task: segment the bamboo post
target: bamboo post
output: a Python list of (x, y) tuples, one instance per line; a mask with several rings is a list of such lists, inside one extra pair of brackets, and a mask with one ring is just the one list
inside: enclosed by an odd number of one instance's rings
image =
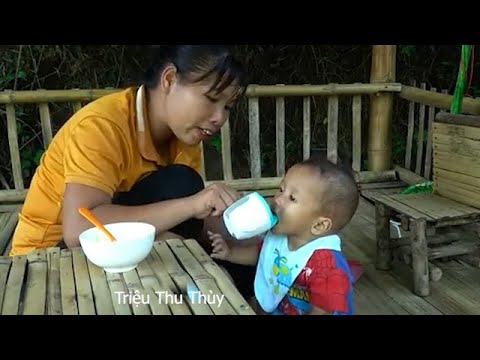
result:
[[(393, 103), (393, 94), (389, 93), (380, 93), (372, 96), (370, 106), (369, 136), (368, 153), (368, 170), (373, 171), (382, 171), (391, 169), (391, 127)], [(396, 45), (373, 45), (372, 54), (371, 76), (370, 83), (387, 83), (395, 81), (396, 65)]]

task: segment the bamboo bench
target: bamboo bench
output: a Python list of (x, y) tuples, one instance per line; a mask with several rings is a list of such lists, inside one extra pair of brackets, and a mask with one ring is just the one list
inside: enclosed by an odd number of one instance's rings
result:
[[(387, 270), (391, 268), (394, 249), (399, 248), (405, 257), (410, 257), (413, 270), (413, 291), (420, 296), (428, 296), (430, 292), (430, 274), (436, 267), (429, 261), (449, 257), (464, 256), (472, 262), (479, 263), (477, 254), (479, 237), (473, 232), (466, 232), (465, 227), (480, 221), (480, 139), (480, 116), (454, 115), (442, 112), (437, 115), (432, 128), (433, 169), (434, 192), (430, 194), (383, 194), (379, 193), (371, 195), (375, 203), (376, 211), (377, 258), (376, 265), (378, 269)], [(391, 216), (396, 213), (403, 217), (403, 227), (410, 232), (410, 242), (403, 239), (392, 241), (390, 231)]]
[[(88, 260), (80, 247), (69, 249), (50, 248), (33, 251), (27, 255), (10, 256), (0, 256), (0, 314), (5, 315), (255, 315), (254, 311), (238, 291), (227, 275), (206, 253), (196, 240), (190, 239), (169, 238), (164, 241), (155, 243), (150, 255), (133, 270), (122, 274), (108, 273)], [(192, 281), (201, 293), (197, 298), (189, 299), (186, 285)]]

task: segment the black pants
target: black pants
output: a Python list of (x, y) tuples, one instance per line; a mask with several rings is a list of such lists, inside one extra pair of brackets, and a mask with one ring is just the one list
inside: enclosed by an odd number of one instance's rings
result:
[[(112, 203), (120, 205), (143, 205), (151, 203), (180, 198), (192, 195), (204, 189), (204, 182), (200, 175), (193, 169), (187, 166), (179, 164), (174, 164), (159, 169), (138, 182), (128, 193), (122, 193), (118, 194), (114, 197)], [(218, 264), (223, 266), (229, 273), (232, 277), (237, 287), (244, 297), (248, 298), (253, 296), (253, 286), (255, 271), (255, 267), (233, 264), (225, 261), (215, 260)], [(203, 231), (204, 221), (197, 219), (190, 219), (169, 230), (185, 238), (201, 239)], [(209, 252), (210, 248), (204, 249)]]

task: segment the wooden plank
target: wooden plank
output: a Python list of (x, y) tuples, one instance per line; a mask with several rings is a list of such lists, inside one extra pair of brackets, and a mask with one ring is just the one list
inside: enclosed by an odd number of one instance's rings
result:
[[(423, 176), (427, 179), (431, 179), (431, 174), (432, 152), (432, 148), (433, 128), (433, 124), (435, 117), (435, 107), (429, 105), (428, 120), (428, 135), (426, 148), (425, 155), (425, 159), (424, 172)], [(436, 88), (433, 87), (429, 90), (436, 92)]]
[(160, 243), (155, 243), (154, 248), (160, 257), (168, 272), (180, 291), (183, 298), (195, 315), (213, 315), (212, 309), (205, 303), (198, 301), (191, 301), (187, 296), (187, 284), (193, 282), (191, 278), (178, 263), (173, 253), (165, 241)]
[(328, 98), (328, 120), (327, 151), (327, 158), (332, 162), (336, 164), (338, 161), (338, 96), (332, 96)]
[(455, 172), (442, 169), (434, 169), (433, 172), (434, 176), (438, 178), (444, 179), (446, 180), (455, 181), (459, 183), (474, 186), (478, 186), (480, 179), (475, 177)]
[(2, 311), (2, 315), (18, 315), (20, 308), (20, 302), (23, 283), (26, 270), (27, 260), (27, 255), (20, 255), (13, 257), (5, 292)]
[(78, 309), (76, 295), (73, 266), (72, 255), (72, 251), (69, 249), (62, 249), (60, 255), (60, 277), (61, 289), (62, 311), (62, 315), (78, 315)]
[(456, 155), (434, 151), (434, 167), (446, 170), (460, 173), (478, 178), (480, 178), (480, 164), (477, 164), (474, 158), (469, 157), (465, 157), (461, 155)]
[(175, 303), (171, 304), (167, 302), (161, 300), (165, 297), (162, 295), (165, 294), (170, 290), (161, 286), (147, 260), (144, 260), (138, 264), (137, 268), (137, 272), (143, 287), (149, 298), (150, 309), (153, 315), (172, 315), (169, 305), (175, 305)]
[(371, 231), (371, 235), (365, 231), (365, 225), (352, 224), (352, 225), (346, 233), (351, 237), (355, 235), (355, 239), (358, 239), (354, 245), (356, 249), (353, 251), (358, 251), (367, 257), (367, 259), (376, 260), (377, 253), (376, 250), (376, 230), (371, 224), (367, 225)]
[(405, 204), (404, 202), (399, 202), (397, 198), (399, 196), (405, 197), (409, 195), (373, 195), (373, 199), (380, 202), (384, 204), (388, 207), (400, 213), (410, 217), (410, 218), (417, 219), (425, 218), (428, 221), (434, 221), (434, 219), (427, 214), (424, 213), (417, 209)]
[(369, 309), (371, 314), (384, 315), (408, 315), (408, 312), (388, 295), (372, 283), (370, 279), (368, 274), (364, 274), (360, 280), (356, 282), (354, 286), (358, 293), (362, 294), (361, 296), (365, 297), (369, 304)]
[(47, 286), (47, 275), (48, 271), (46, 249), (40, 249), (31, 252), (27, 255), (28, 265), (27, 279), (26, 281), (25, 288), (23, 312), (24, 315), (44, 315), (46, 312)]
[(225, 273), (205, 251), (196, 240), (188, 239), (184, 241), (185, 246), (188, 248), (195, 258), (202, 266), (208, 274), (214, 278), (222, 294), (224, 294), (227, 300), (239, 315), (256, 315), (254, 311)]
[(232, 162), (231, 147), (231, 139), (230, 122), (228, 118), (226, 122), (221, 129), (221, 146), (222, 156), (223, 178), (225, 180), (232, 180), (233, 178)]
[(281, 97), (277, 97), (276, 100), (276, 173), (278, 177), (285, 175), (285, 98)]
[(86, 260), (92, 287), (94, 303), (97, 316), (98, 315), (114, 315), (115, 312), (105, 272), (102, 268), (95, 265), (87, 258)]
[(214, 279), (210, 275), (202, 266), (195, 257), (180, 239), (169, 239), (166, 242), (179, 261), (193, 280), (201, 293), (206, 298), (200, 297), (199, 301), (203, 302), (209, 305), (215, 315), (236, 315), (235, 311), (228, 301), (225, 300), (225, 296), (218, 287)]
[(24, 189), (20, 190), (16, 190), (15, 189), (11, 190), (1, 190), (0, 193), (0, 202), (23, 202), (25, 199), (28, 190)]
[(460, 114), (453, 114), (448, 112), (442, 111), (437, 115), (436, 119), (436, 123), (449, 124), (457, 126), (457, 125), (480, 128), (480, 116)]
[[(445, 283), (443, 278), (441, 282), (433, 282), (430, 284), (431, 290), (430, 296), (422, 298), (427, 302), (440, 311), (445, 315), (467, 315), (468, 313), (462, 303), (461, 297), (461, 293), (454, 293)], [(406, 265), (402, 264), (398, 264), (393, 271), (389, 273), (401, 284), (412, 290), (413, 288), (412, 270)]]
[(249, 134), (250, 156), (250, 164), (251, 178), (261, 178), (261, 169), (260, 134), (259, 105), (259, 98), (248, 98), (249, 118)]
[(73, 264), (75, 281), (78, 305), (79, 315), (96, 315), (89, 273), (87, 263), (85, 255), (80, 247), (77, 247), (72, 249)]
[(24, 189), (24, 184), (22, 171), (21, 162), (18, 139), (17, 128), (17, 121), (15, 111), (15, 106), (12, 104), (6, 104), (7, 126), (8, 140), (9, 144), (12, 172), (14, 181), (15, 189), (19, 190)]
[(7, 220), (3, 228), (0, 228), (0, 253), (3, 253), (7, 246), (11, 241), (11, 237), (14, 231), (18, 221), (18, 211), (10, 212), (7, 216)]
[(53, 135), (50, 112), (48, 103), (41, 103), (37, 106), (39, 106), (39, 112), (42, 131), (43, 142), (44, 144), (44, 149), (47, 149), (48, 146), (52, 140), (53, 136)]
[(8, 256), (0, 256), (0, 309), (1, 311), (3, 307), (4, 297), (8, 276), (12, 260), (12, 258)]
[[(425, 114), (425, 110), (426, 106), (424, 103), (420, 103), (419, 116), (419, 122), (417, 136), (417, 152), (415, 172), (419, 175), (421, 174), (421, 169), (423, 162), (422, 163), (423, 158), (424, 130)], [(421, 82), (421, 89), (424, 90), (426, 89), (426, 84)]]
[(391, 301), (395, 301), (411, 315), (442, 315), (442, 313), (436, 308), (421, 298), (416, 296), (412, 296), (411, 290), (403, 285), (398, 283), (397, 280), (388, 273), (376, 271), (372, 265), (366, 264), (364, 266), (368, 275), (368, 279), (379, 289), (385, 292), (391, 299)]
[(357, 186), (359, 190), (363, 191), (364, 190), (373, 189), (375, 190), (391, 188), (400, 189), (406, 188), (407, 184), (401, 181), (392, 181), (390, 182), (380, 182), (376, 183), (358, 184)]
[(309, 158), (311, 153), (311, 98), (307, 96), (303, 98), (303, 159), (305, 160)]
[[(451, 189), (461, 191), (465, 191), (465, 196), (467, 193), (472, 196), (478, 201), (480, 201), (480, 186), (471, 185), (455, 180), (450, 179), (452, 178), (446, 178), (439, 176), (434, 176), (434, 181), (437, 185), (437, 187), (443, 187), (447, 189)], [(477, 184), (480, 185), (480, 180)]]
[(439, 153), (443, 153), (456, 154), (466, 157), (475, 158), (479, 158), (480, 156), (480, 142), (477, 143), (476, 146), (479, 149), (473, 149), (468, 147), (463, 144), (458, 144), (452, 145), (438, 144), (438, 143), (434, 145), (434, 150)]
[(47, 313), (49, 315), (61, 315), (62, 313), (61, 283), (60, 276), (60, 249), (55, 247), (51, 247), (46, 250), (47, 255), (48, 271), (48, 280)]
[(6, 213), (1, 212), (0, 215), (0, 231), (3, 231), (3, 229), (5, 226), (10, 216), (10, 213), (8, 212), (4, 212)]
[(352, 104), (352, 167), (354, 171), (361, 171), (362, 137), (362, 96), (358, 95), (353, 97)]
[[(23, 204), (2, 204), (4, 205), (0, 205), (0, 213), (9, 213), (16, 211), (21, 209), (22, 205)], [(0, 219), (0, 228), (1, 230), (5, 224), (4, 223), (2, 224)], [(1, 215), (3, 214), (0, 214), (0, 218), (1, 218)], [(2, 191), (1, 189), (0, 191)]]
[[(178, 289), (168, 272), (160, 257), (156, 251), (152, 251), (147, 258), (148, 264), (155, 275), (158, 282), (159, 291), (167, 291), (157, 296), (164, 296), (165, 299), (175, 299), (175, 295), (179, 293)], [(168, 304), (170, 309), (173, 315), (190, 315), (191, 311), (185, 302), (178, 303), (178, 304), (171, 300)], [(161, 302), (166, 303), (166, 300)], [(159, 298), (159, 301), (163, 300)]]
[(374, 201), (377, 197), (385, 195), (391, 195), (398, 194), (401, 190), (403, 188), (386, 188), (382, 189), (370, 189), (362, 190), (361, 193), (362, 197), (363, 197), (371, 201)]
[(468, 286), (465, 286), (454, 277), (446, 270), (442, 279), (439, 283), (434, 284), (441, 284), (441, 288), (445, 295), (447, 295), (461, 307), (461, 313), (470, 314), (480, 315), (480, 305), (477, 298), (474, 297)]
[(410, 185), (422, 183), (426, 182), (428, 180), (421, 176), (407, 169), (397, 165), (394, 165), (394, 170), (397, 174), (399, 179), (405, 182)]
[[(406, 147), (405, 158), (405, 163), (404, 165), (406, 169), (411, 170), (412, 146), (413, 148), (413, 139), (415, 124), (415, 107), (416, 103), (414, 101), (410, 101), (409, 104), (408, 122), (407, 135)], [(416, 86), (415, 80), (411, 86)]]
[(455, 281), (459, 282), (462, 286), (461, 292), (465, 291), (471, 299), (476, 299), (480, 298), (480, 288), (477, 286), (480, 282), (480, 274), (478, 268), (474, 268), (470, 266), (466, 266), (462, 261), (450, 261), (447, 263), (438, 262), (438, 266), (450, 277)]
[(453, 201), (479, 209), (480, 207), (480, 197), (478, 193), (467, 190), (457, 187), (453, 187), (441, 181), (437, 181), (435, 188), (436, 193), (446, 198), (453, 200)]
[(10, 255), (10, 254), (12, 243), (13, 242), (9, 241), (6, 248), (5, 249), (0, 255), (2, 255), (6, 256)]
[(454, 217), (462, 217), (479, 212), (476, 209), (434, 194), (416, 194), (397, 195), (393, 195), (391, 198), (405, 205), (418, 210), (420, 212), (425, 214), (432, 219), (437, 220)]
[(434, 139), (434, 144), (439, 145), (449, 145), (451, 149), (457, 151), (462, 150), (468, 154), (469, 150), (473, 150), (472, 154), (476, 154), (476, 151), (480, 151), (480, 141), (466, 138), (464, 137), (454, 136), (442, 134), (435, 133), (433, 137)]
[(184, 269), (190, 275), (193, 280), (206, 279), (211, 279), (211, 277), (205, 270), (202, 266), (191, 253), (185, 245), (181, 239), (175, 238), (170, 239), (165, 240), (171, 251), (175, 256), (179, 264), (181, 264), (182, 270)]
[(156, 251), (152, 251), (147, 258), (148, 263), (152, 269), (152, 270), (158, 279), (162, 287), (166, 288), (174, 293), (178, 292), (178, 289), (174, 282), (170, 276), (168, 271), (165, 265), (160, 257)]
[(120, 273), (113, 273), (107, 272), (106, 275), (107, 281), (110, 291), (115, 314), (116, 315), (132, 315), (132, 312), (129, 303), (126, 298), (128, 294), (126, 290), (126, 286)]
[(468, 126), (437, 123), (434, 123), (434, 132), (438, 134), (448, 135), (457, 137), (461, 137), (477, 141), (480, 140), (480, 128)]
[(124, 278), (128, 293), (133, 296), (137, 296), (134, 298), (130, 298), (132, 308), (134, 315), (151, 315), (149, 303), (150, 301), (148, 296), (143, 287), (136, 271), (136, 269), (123, 273), (123, 278)]

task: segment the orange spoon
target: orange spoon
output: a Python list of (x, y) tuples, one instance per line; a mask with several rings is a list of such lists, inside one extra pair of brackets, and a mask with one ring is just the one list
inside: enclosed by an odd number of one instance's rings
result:
[(82, 207), (80, 208), (79, 209), (79, 213), (83, 216), (100, 230), (112, 241), (116, 241), (115, 237), (106, 229), (103, 225), (88, 209)]

